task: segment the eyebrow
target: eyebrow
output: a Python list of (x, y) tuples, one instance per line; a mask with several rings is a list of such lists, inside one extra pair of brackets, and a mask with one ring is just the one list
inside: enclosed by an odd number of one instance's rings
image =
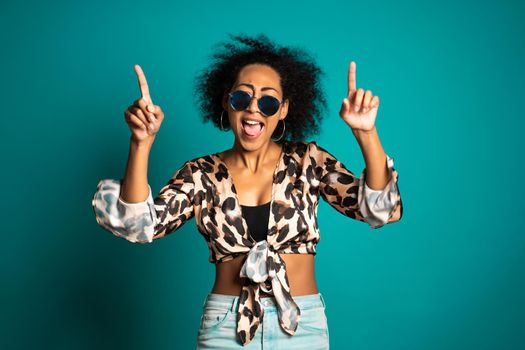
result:
[[(244, 85), (249, 87), (253, 90), (255, 90), (255, 88), (252, 84), (244, 83), (240, 83), (235, 86), (237, 86)], [(261, 91), (271, 90), (275, 90), (274, 91), (278, 92), (275, 88), (269, 87), (263, 87), (262, 86)]]

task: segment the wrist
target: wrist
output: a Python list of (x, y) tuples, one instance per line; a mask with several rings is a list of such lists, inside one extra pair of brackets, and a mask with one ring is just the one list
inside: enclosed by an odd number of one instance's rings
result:
[(155, 137), (154, 135), (152, 136), (147, 138), (143, 140), (137, 140), (132, 137), (130, 137), (130, 147), (137, 150), (147, 149), (147, 150), (151, 149)]
[(372, 129), (368, 130), (356, 129), (352, 128), (352, 132), (358, 141), (363, 140), (361, 141), (366, 141), (366, 140), (376, 136), (377, 134), (377, 130), (375, 124)]

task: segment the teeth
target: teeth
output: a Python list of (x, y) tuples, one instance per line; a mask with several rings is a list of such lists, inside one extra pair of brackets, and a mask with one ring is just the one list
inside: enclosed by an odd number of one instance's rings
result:
[(259, 122), (250, 120), (244, 120), (244, 122), (249, 124), (254, 125), (260, 124)]

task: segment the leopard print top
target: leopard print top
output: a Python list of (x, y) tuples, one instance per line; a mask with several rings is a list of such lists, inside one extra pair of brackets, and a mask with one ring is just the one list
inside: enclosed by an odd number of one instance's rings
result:
[(246, 255), (240, 274), (244, 284), (240, 295), (237, 313), (237, 335), (241, 345), (247, 345), (253, 338), (262, 321), (264, 310), (260, 301), (260, 290), (273, 295), (276, 301), (281, 329), (293, 336), (300, 320), (300, 310), (291, 295), (285, 264), (278, 253), (316, 254), (316, 245), (320, 240), (320, 231), (317, 225), (317, 208), (320, 197), (345, 216), (368, 223), (373, 229), (401, 219), (403, 207), (398, 187), (398, 175), (393, 166), (393, 159), (387, 156), (387, 166), (389, 170), (389, 182), (383, 190), (371, 190), (366, 183), (364, 168), (359, 179), (330, 153), (315, 142), (293, 141), (283, 141), (281, 157), (274, 171), (267, 239), (258, 242), (253, 239), (248, 231), (248, 225), (243, 217), (236, 190), (226, 165), (216, 153), (188, 160), (175, 173), (154, 199), (150, 187), (148, 197), (144, 202), (128, 203), (119, 197), (121, 180), (108, 179), (100, 180), (93, 196), (92, 203), (97, 222), (108, 231), (131, 242), (148, 243), (172, 233), (194, 216), (197, 228), (207, 243), (210, 251), (209, 262), (216, 263), (227, 261), (241, 255)]

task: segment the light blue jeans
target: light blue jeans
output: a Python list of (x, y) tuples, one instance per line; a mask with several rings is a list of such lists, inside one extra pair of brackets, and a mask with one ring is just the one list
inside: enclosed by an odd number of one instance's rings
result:
[(245, 346), (240, 343), (236, 336), (237, 307), (239, 296), (209, 293), (205, 299), (197, 339), (197, 350), (214, 349), (250, 349), (265, 349), (278, 350), (282, 349), (291, 350), (297, 349), (304, 350), (324, 350), (329, 349), (329, 337), (328, 324), (325, 312), (325, 301), (321, 293), (308, 295), (293, 296), (301, 311), (301, 318), (295, 334), (291, 336), (283, 331), (279, 324), (277, 306), (273, 297), (262, 297), (261, 300), (264, 310), (263, 322), (259, 325), (255, 336), (251, 342)]

